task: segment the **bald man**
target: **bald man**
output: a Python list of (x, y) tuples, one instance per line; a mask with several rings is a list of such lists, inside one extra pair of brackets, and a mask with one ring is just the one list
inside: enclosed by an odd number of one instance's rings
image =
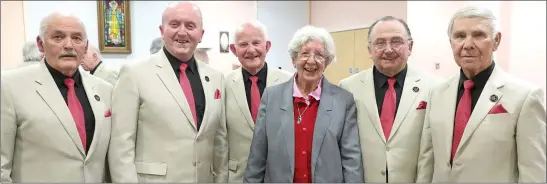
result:
[(113, 99), (113, 106), (112, 139), (109, 151), (109, 160), (113, 182), (165, 182), (200, 183), (227, 182), (228, 162), (226, 128), (223, 100), (225, 96), (223, 84), (224, 79), (223, 74), (194, 57), (194, 52), (203, 35), (202, 18), (200, 11), (196, 5), (184, 2), (177, 2), (169, 5), (164, 11), (160, 30), (165, 42), (163, 49), (147, 58), (136, 62), (125, 65), (121, 68), (119, 79), (114, 90)]
[(91, 74), (112, 84), (113, 85), (115, 85), (118, 77), (118, 74), (116, 70), (111, 69), (104, 64), (103, 63), (102, 58), (100, 52), (98, 48), (90, 44), (88, 47), (87, 53), (84, 55), (81, 66), (85, 71), (89, 71), (90, 73)]
[(97, 183), (106, 182), (106, 158), (110, 137), (111, 113), (109, 109), (112, 89), (112, 85), (79, 69), (83, 55), (86, 53), (88, 41), (87, 34), (81, 20), (74, 16), (57, 13), (53, 13), (42, 19), (40, 27), (40, 35), (37, 39), (39, 50), (45, 54), (44, 62), (2, 73), (1, 83), (1, 175), (0, 182), (22, 182), (27, 183), (34, 182), (55, 183), (59, 182), (78, 183)]

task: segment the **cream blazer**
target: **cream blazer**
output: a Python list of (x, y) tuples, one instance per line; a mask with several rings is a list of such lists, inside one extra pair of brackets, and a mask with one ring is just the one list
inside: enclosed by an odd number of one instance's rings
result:
[(90, 149), (86, 155), (73, 119), (67, 106), (53, 78), (43, 61), (39, 64), (12, 70), (2, 73), (1, 88), (1, 182), (46, 182), (95, 183), (106, 182), (106, 157), (110, 139), (111, 123), (111, 116), (107, 115), (111, 100), (112, 85), (81, 70), (80, 71), (83, 84), (95, 118), (95, 131)]
[(103, 64), (100, 64), (93, 74), (94, 75), (99, 78), (104, 80), (110, 83), (114, 86), (116, 83), (118, 76), (118, 72), (115, 70), (111, 69), (106, 66), (105, 67), (105, 63), (101, 63)]
[[(248, 106), (245, 88), (242, 73), (242, 68), (231, 71), (227, 76), (225, 81), (226, 93), (225, 104), (226, 102), (226, 121), (228, 129), (229, 155), (229, 183), (240, 183), (243, 181), (243, 177), (247, 164), (247, 159), (249, 155), (249, 151), (253, 135), (255, 124), (252, 119), (250, 111)], [(289, 72), (269, 67), (267, 72), (266, 87), (268, 87), (288, 81), (292, 76)]]
[(386, 140), (383, 131), (378, 112), (376, 101), (374, 81), (372, 68), (366, 70), (342, 80), (339, 85), (344, 89), (352, 93), (356, 101), (358, 122), (359, 128), (365, 178), (365, 182), (386, 183), (386, 165), (388, 169), (389, 182), (400, 182), (411, 183), (415, 181), (416, 177), (417, 163), (423, 120), (425, 113), (425, 109), (417, 109), (418, 105), (423, 102), (432, 86), (439, 83), (441, 79), (435, 76), (408, 66), (402, 94), (391, 132), (388, 140)]
[(196, 61), (204, 91), (206, 107), (200, 129), (197, 130), (187, 101), (175, 74), (164, 52), (160, 51), (143, 60), (125, 65), (121, 68), (119, 78), (113, 93), (112, 122), (112, 139), (109, 151), (109, 160), (113, 182), (172, 182), (195, 183), (227, 182), (228, 157), (224, 103), (225, 96), (223, 83), (224, 77), (222, 73), (213, 69), (208, 65), (196, 59)]
[[(455, 76), (433, 89), (429, 97), (430, 102), (426, 114), (421, 147), (418, 171), (418, 182), (477, 182), (510, 183), (522, 182), (527, 183), (535, 182), (546, 183), (546, 115), (544, 93), (541, 89), (507, 74), (497, 65), (486, 84), (466, 126), (452, 165), (450, 163), (450, 159), (458, 85), (460, 76)], [(506, 113), (490, 114), (490, 110), (500, 105), (508, 112)]]

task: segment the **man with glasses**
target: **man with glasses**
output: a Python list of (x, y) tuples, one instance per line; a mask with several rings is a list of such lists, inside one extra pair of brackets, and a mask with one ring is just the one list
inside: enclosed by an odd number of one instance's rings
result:
[(407, 65), (407, 59), (411, 54), (413, 43), (411, 33), (405, 21), (391, 16), (385, 16), (373, 23), (368, 32), (368, 50), (372, 58), (374, 65), (371, 69), (366, 70), (342, 80), (340, 86), (353, 94), (357, 105), (358, 123), (365, 178), (365, 182), (415, 182), (417, 161), (422, 128), (427, 103), (424, 99), (433, 85), (438, 82), (436, 77), (418, 70)]

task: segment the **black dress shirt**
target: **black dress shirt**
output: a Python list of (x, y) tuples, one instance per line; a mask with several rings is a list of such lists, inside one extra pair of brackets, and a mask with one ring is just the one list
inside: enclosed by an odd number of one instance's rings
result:
[[(377, 106), (378, 110), (378, 113), (381, 117), (381, 113), (385, 94), (389, 86), (387, 81), (389, 77), (385, 75), (378, 71), (376, 67), (373, 67), (373, 73), (375, 92)], [(402, 94), (404, 83), (406, 76), (407, 70), (407, 66), (405, 66), (405, 68), (400, 72), (393, 77), (397, 80), (394, 86), (394, 87), (396, 94), (396, 108), (395, 115), (397, 112), (398, 108)]]
[(68, 77), (63, 74), (50, 66), (46, 61), (45, 63), (57, 86), (68, 107), (68, 101), (67, 97), (68, 89), (64, 82), (65, 78), (72, 78), (75, 82), (75, 92), (78, 99), (83, 109), (84, 113), (86, 134), (86, 154), (89, 149), (91, 145), (94, 133), (95, 125), (95, 118), (90, 104), (85, 91), (79, 70), (77, 70), (72, 77)]
[[(205, 109), (206, 105), (206, 102), (202, 84), (198, 70), (197, 64), (193, 55), (189, 60), (185, 62), (188, 66), (185, 72), (192, 88), (192, 92), (194, 97), (195, 105), (197, 120), (197, 129), (199, 130), (202, 122)], [(163, 50), (169, 61), (173, 69), (178, 81), (180, 81), (180, 65), (184, 62), (179, 60), (168, 52), (164, 46)]]
[(258, 78), (257, 84), (259, 89), (260, 95), (261, 97), (266, 86), (267, 74), (267, 65), (268, 64), (264, 63), (264, 67), (255, 75), (251, 75), (249, 72), (242, 68), (242, 72), (244, 83), (249, 110), (251, 110), (251, 94), (250, 89), (251, 91), (252, 82), (250, 79), (251, 76), (257, 76)]
[[(471, 112), (472, 112), (489, 78), (492, 73), (495, 66), (495, 65), (494, 61), (489, 67), (477, 74), (476, 75), (472, 80), (474, 82), (474, 86), (471, 90), (472, 103), (471, 108)], [(456, 110), (460, 100), (463, 95), (464, 89), (463, 85), (464, 81), (468, 80), (468, 78), (464, 74), (462, 69), (460, 69), (460, 77), (458, 87), (457, 99), (456, 104)]]
[(102, 61), (101, 61), (94, 67), (96, 68), (93, 68), (90, 72), (91, 75), (93, 75), (97, 69), (102, 63)]

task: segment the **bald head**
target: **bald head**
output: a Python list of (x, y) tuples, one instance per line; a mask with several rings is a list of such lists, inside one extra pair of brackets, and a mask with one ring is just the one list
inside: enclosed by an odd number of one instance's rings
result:
[(193, 3), (189, 2), (171, 2), (173, 3), (169, 3), (167, 7), (164, 11), (162, 15), (162, 25), (166, 24), (165, 23), (172, 14), (173, 13), (178, 13), (182, 11), (185, 12), (193, 12), (197, 14), (197, 15), (200, 19), (200, 26), (203, 27), (203, 21), (201, 11), (198, 6)]
[(83, 57), (81, 65), (84, 70), (89, 71), (90, 71), (97, 67), (102, 58), (101, 57), (100, 50), (95, 46), (89, 43), (87, 52)]
[(88, 47), (87, 54), (97, 54), (98, 58), (98, 60), (101, 60), (101, 56), (100, 51), (95, 45), (91, 44), (89, 44)]
[(197, 46), (201, 42), (204, 32), (202, 18), (199, 8), (194, 4), (185, 2), (170, 3), (163, 13), (162, 18), (162, 23), (160, 27), (161, 34), (164, 41), (164, 46), (167, 51), (181, 61), (187, 61), (193, 56)]

